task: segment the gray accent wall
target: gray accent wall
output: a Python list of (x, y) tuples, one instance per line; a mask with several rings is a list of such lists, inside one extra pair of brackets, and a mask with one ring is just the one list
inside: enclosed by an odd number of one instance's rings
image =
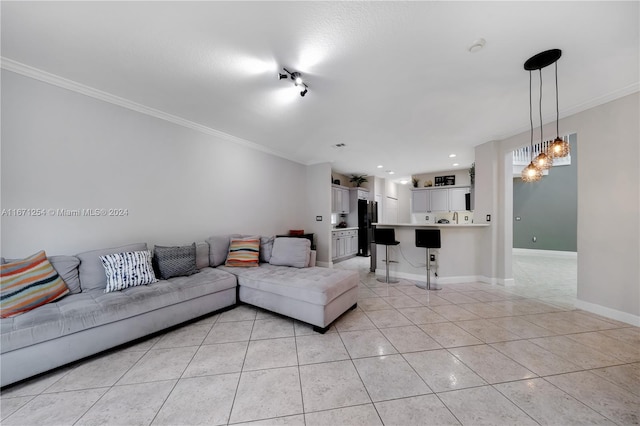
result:
[(577, 170), (578, 156), (577, 135), (573, 133), (570, 137), (571, 151), (571, 164), (566, 166), (556, 166), (551, 168), (548, 175), (543, 177), (540, 181), (533, 183), (525, 183), (519, 178), (513, 179), (513, 248), (577, 252)]

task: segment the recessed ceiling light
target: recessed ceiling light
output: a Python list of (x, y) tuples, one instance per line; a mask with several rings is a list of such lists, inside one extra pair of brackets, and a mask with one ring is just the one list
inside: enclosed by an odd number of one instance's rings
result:
[(480, 38), (475, 40), (474, 40), (472, 44), (467, 48), (470, 53), (474, 53), (478, 52), (483, 49), (486, 43), (486, 39)]
[(396, 173), (393, 171), (388, 171), (388, 174), (392, 175)]
[(449, 158), (455, 158), (456, 156), (456, 154), (451, 154), (450, 153)]
[(455, 166), (459, 166), (459, 163), (453, 163), (454, 168)]
[(377, 168), (379, 169), (383, 168), (383, 165), (378, 165)]
[(405, 185), (409, 182), (406, 180), (402, 180), (399, 182), (403, 185)]

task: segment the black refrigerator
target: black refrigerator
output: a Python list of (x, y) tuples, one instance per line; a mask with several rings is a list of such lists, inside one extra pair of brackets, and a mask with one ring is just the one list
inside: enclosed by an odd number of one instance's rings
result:
[(372, 223), (376, 223), (378, 220), (378, 207), (377, 202), (359, 199), (357, 204), (358, 222), (358, 256), (370, 256), (370, 246), (373, 239), (373, 232)]

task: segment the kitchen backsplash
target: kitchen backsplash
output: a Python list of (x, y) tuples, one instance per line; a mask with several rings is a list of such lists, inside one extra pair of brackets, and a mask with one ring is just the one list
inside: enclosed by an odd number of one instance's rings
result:
[[(422, 223), (429, 224), (436, 224), (440, 219), (448, 220), (450, 224), (455, 224), (454, 215), (455, 212), (436, 212), (434, 213), (415, 213), (411, 215), (411, 223), (415, 223), (418, 224)], [(457, 211), (458, 217), (457, 224), (468, 224), (473, 223), (473, 213), (468, 211)]]

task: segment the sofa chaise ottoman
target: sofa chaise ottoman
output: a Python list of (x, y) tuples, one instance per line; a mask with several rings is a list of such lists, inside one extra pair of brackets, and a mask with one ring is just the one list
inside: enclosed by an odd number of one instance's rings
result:
[[(233, 267), (221, 265), (217, 267), (237, 276), (239, 301), (311, 324), (316, 332), (325, 333), (332, 322), (348, 310), (357, 307), (359, 277), (357, 271), (352, 271), (311, 266), (315, 263), (309, 240), (298, 238), (277, 238), (269, 244), (263, 238), (261, 248), (262, 262), (252, 267)], [(208, 239), (212, 254), (220, 244), (220, 240)], [(218, 252), (223, 253), (225, 247), (219, 247)]]

